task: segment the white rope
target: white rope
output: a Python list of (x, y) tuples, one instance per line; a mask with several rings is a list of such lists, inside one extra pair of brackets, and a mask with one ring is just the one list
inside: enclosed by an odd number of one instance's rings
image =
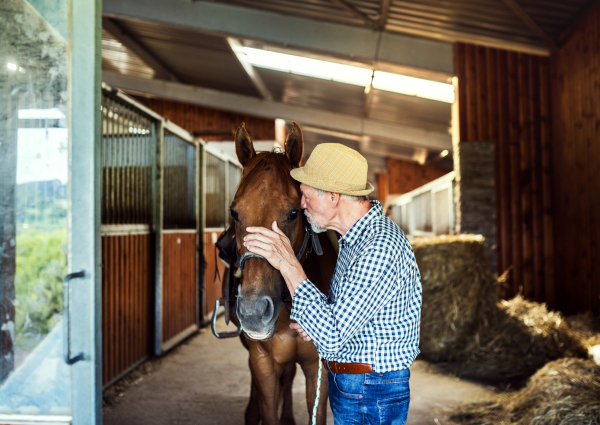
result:
[(313, 408), (312, 419), (312, 425), (316, 425), (316, 422), (318, 406), (320, 398), (321, 383), (322, 373), (323, 362), (321, 357), (319, 353), (319, 365), (317, 381), (317, 385), (315, 403)]

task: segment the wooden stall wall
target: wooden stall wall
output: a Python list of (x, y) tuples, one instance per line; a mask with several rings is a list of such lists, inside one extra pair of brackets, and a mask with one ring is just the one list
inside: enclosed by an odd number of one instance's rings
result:
[(397, 195), (407, 193), (424, 185), (452, 171), (439, 168), (432, 165), (421, 165), (417, 163), (391, 158), (387, 158), (388, 182), (388, 194), (393, 195)]
[(275, 127), (274, 120), (224, 111), (192, 104), (155, 98), (151, 98), (146, 102), (148, 106), (157, 113), (166, 117), (174, 123), (188, 131), (195, 132), (207, 141), (233, 141), (234, 133), (240, 123), (245, 122), (247, 128), (251, 131), (253, 140), (275, 140)]
[[(214, 243), (220, 232), (208, 231), (204, 233), (204, 251), (205, 269), (204, 273), (205, 287), (205, 306), (204, 304), (205, 319), (210, 319), (214, 310), (215, 302), (216, 300), (221, 298), (222, 294), (222, 280), (227, 270), (223, 264), (215, 255), (216, 248)], [(219, 272), (215, 279), (215, 267), (218, 267)]]
[(163, 235), (163, 292), (162, 307), (163, 311), (162, 334), (162, 341), (166, 344), (172, 339), (190, 327), (196, 327), (197, 286), (196, 281), (196, 232), (182, 233), (165, 233)]
[(152, 323), (154, 283), (153, 268), (153, 250), (150, 234), (102, 236), (102, 375), (103, 385), (108, 385), (147, 358), (151, 350), (153, 328)]
[(600, 5), (596, 3), (597, 7), (591, 8), (584, 19), (576, 24), (560, 50), (552, 59), (552, 84), (553, 122), (556, 217), (556, 272), (557, 284), (556, 303), (558, 308), (568, 313), (592, 310), (596, 315), (600, 314)]
[(547, 302), (551, 308), (557, 307), (554, 274), (554, 217), (551, 126), (550, 117), (550, 81), (549, 58), (465, 44), (457, 43), (455, 47), (455, 69), (458, 80), (459, 124), (459, 138), (460, 142), (477, 141), (492, 141), (496, 143), (496, 188), (497, 210), (498, 272), (509, 271), (509, 279), (503, 295), (508, 298), (520, 292), (528, 299)]

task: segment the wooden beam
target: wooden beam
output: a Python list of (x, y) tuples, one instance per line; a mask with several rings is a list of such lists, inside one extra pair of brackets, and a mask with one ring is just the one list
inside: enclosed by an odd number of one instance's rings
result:
[(558, 50), (558, 46), (555, 40), (549, 36), (517, 2), (516, 0), (503, 0), (504, 2), (523, 23), (531, 30), (542, 39), (542, 40), (550, 50), (550, 51), (554, 53)]
[(389, 12), (392, 0), (382, 0), (380, 8), (380, 11), (379, 26), (381, 30), (384, 30), (389, 16)]
[(366, 26), (373, 29), (379, 29), (379, 23), (369, 17), (369, 16), (362, 12), (354, 6), (349, 3), (345, 0), (331, 0), (335, 3), (345, 9), (353, 15), (361, 19)]
[(182, 82), (178, 76), (174, 73), (150, 52), (147, 48), (143, 46), (132, 36), (125, 31), (115, 20), (103, 16), (102, 21), (102, 27), (118, 41), (135, 54), (146, 64), (161, 76), (175, 82)]
[(434, 150), (452, 149), (451, 142), (451, 136), (446, 132), (430, 131), (422, 127), (374, 120), (336, 112), (287, 104), (282, 102), (269, 101), (253, 97), (161, 80), (142, 78), (103, 70), (102, 80), (110, 86), (137, 93), (206, 106), (213, 108), (268, 118), (279, 118), (298, 121), (301, 125), (317, 127), (360, 136), (367, 136), (379, 141), (389, 141), (398, 145), (417, 147)]
[(227, 41), (233, 53), (234, 53), (242, 67), (248, 76), (251, 82), (259, 93), (260, 93), (263, 99), (272, 101), (273, 97), (263, 80), (254, 67), (247, 59), (243, 51), (243, 44), (238, 40), (231, 37), (227, 37)]

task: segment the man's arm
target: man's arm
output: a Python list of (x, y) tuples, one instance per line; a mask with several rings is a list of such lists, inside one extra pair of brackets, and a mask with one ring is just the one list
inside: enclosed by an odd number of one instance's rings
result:
[(391, 297), (416, 276), (416, 266), (409, 261), (397, 262), (397, 255), (405, 256), (401, 253), (394, 253), (382, 248), (370, 248), (346, 271), (343, 279), (338, 284), (339, 292), (333, 304), (327, 304), (327, 300), (309, 280), (305, 280), (297, 287), (292, 309), (291, 318), (296, 321), (323, 351), (336, 352), (364, 326)]

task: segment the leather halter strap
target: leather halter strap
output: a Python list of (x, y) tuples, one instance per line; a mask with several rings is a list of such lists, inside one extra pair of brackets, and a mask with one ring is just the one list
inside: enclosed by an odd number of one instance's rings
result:
[[(308, 223), (305, 228), (305, 233), (301, 247), (299, 251), (296, 255), (296, 258), (299, 260), (305, 252), (308, 245), (309, 239), (312, 239), (312, 247), (317, 255), (322, 255), (323, 253), (317, 234), (313, 232)], [(241, 256), (238, 262), (238, 267), (240, 271), (243, 271), (243, 267), (246, 260), (250, 258), (257, 258), (262, 259), (266, 261), (266, 258), (258, 254), (247, 251)]]

